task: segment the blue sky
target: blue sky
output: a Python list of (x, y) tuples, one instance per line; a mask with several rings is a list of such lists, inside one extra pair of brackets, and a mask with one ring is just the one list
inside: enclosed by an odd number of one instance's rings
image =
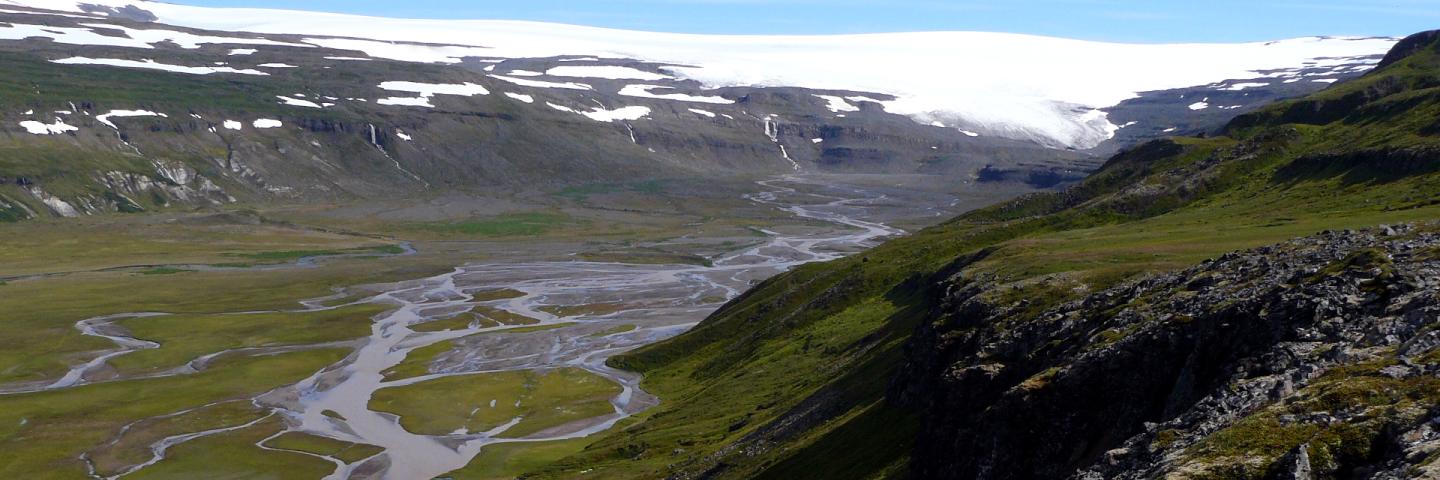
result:
[(574, 1), (550, 0), (305, 0), (169, 0), (190, 5), (289, 8), (411, 18), (460, 18), (534, 20), (631, 29), (694, 33), (749, 34), (788, 33), (802, 34), (857, 33), (933, 30), (977, 30), (1036, 34), (1095, 40), (1138, 42), (1218, 42), (1264, 40), (1314, 35), (1378, 35), (1399, 36), (1440, 27), (1440, 0), (1219, 0), (1201, 1), (1161, 0), (1022, 0), (1000, 1), (964, 0), (601, 0)]

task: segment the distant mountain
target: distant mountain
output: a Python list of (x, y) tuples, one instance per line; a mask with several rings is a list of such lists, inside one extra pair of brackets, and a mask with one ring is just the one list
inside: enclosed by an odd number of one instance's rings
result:
[(1401, 41), (1376, 71), (1319, 93), (1274, 104), (1234, 119), (1215, 136), (1160, 139), (1123, 151), (1073, 189), (1032, 195), (967, 214), (852, 257), (779, 275), (733, 301), (685, 334), (614, 359), (613, 364), (646, 373), (645, 388), (663, 400), (648, 420), (609, 435), (584, 452), (530, 478), (585, 478), (825, 479), (1233, 479), (1436, 478), (1440, 472), (1440, 168), (1440, 34), (1431, 31)]
[(145, 1), (2, 0), (0, 4), (0, 134), (7, 138), (0, 164), (0, 200), (15, 206), (12, 218), (142, 211), (166, 206), (384, 198), (440, 191), (479, 191), (512, 186), (541, 190), (587, 182), (680, 177), (753, 177), (796, 172), (924, 175), (944, 179), (960, 191), (988, 182), (999, 197), (1076, 182), (1097, 165), (1101, 154), (1160, 135), (1204, 133), (1273, 99), (1310, 93), (1369, 70), (1394, 41), (1382, 38), (1313, 38), (1235, 45), (1122, 45), (1017, 35), (966, 32), (800, 37), (752, 37), (661, 34), (522, 22), (402, 20), (290, 11), (200, 8)]
[[(1022, 35), (976, 32), (947, 32), (820, 36), (725, 36), (652, 33), (517, 21), (407, 20), (291, 11), (199, 8), (146, 1), (107, 0), (101, 1), (6, 0), (0, 4), (94, 13), (208, 30), (304, 35), (298, 43), (363, 52), (369, 57), (406, 61), (445, 63), (526, 58), (589, 57), (649, 62), (655, 71), (639, 73), (623, 69), (574, 67), (539, 70), (554, 78), (625, 79), (631, 96), (652, 97), (651, 90), (637, 85), (685, 83), (683, 90), (762, 86), (877, 93), (889, 96), (835, 95), (825, 105), (839, 114), (870, 102), (919, 122), (1001, 137), (1034, 141), (1051, 146), (1089, 149), (1112, 137), (1121, 125), (1108, 121), (1105, 109), (1145, 92), (1224, 83), (1222, 92), (1301, 82), (1332, 82), (1344, 75), (1368, 70), (1395, 41), (1388, 38), (1313, 37), (1263, 43), (1140, 45), (1092, 42)], [(1228, 110), (1238, 104), (1217, 98), (1212, 107), (1200, 96), (1186, 104)], [(686, 92), (658, 89), (672, 95)]]

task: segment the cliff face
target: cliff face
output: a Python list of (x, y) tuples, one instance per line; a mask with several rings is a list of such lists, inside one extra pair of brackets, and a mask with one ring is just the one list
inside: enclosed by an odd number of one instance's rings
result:
[(919, 437), (912, 471), (917, 478), (1258, 478), (1268, 475), (1291, 475), (1283, 478), (1406, 478), (1419, 472), (1440, 473), (1432, 455), (1440, 449), (1440, 246), (1436, 229), (1386, 228), (1382, 230), (1333, 232), (1224, 256), (1183, 271), (1142, 278), (1027, 317), (982, 297), (985, 281), (961, 275), (946, 280), (942, 316), (922, 328), (912, 344), (908, 381), (899, 382), (898, 398), (928, 413)]

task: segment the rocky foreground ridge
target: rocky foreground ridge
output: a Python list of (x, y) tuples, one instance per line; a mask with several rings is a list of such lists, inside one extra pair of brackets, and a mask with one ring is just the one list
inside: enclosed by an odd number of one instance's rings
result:
[(1332, 231), (1271, 246), (1224, 255), (1186, 270), (1138, 279), (1034, 315), (1017, 314), (1027, 302), (1001, 306), (985, 300), (986, 279), (958, 275), (945, 281), (944, 313), (911, 341), (909, 375), (896, 382), (894, 396), (931, 414), (923, 424), (912, 467), (916, 478), (1128, 478), (1440, 478), (1440, 311), (1440, 232), (1433, 225), (1387, 227), (1365, 231)]

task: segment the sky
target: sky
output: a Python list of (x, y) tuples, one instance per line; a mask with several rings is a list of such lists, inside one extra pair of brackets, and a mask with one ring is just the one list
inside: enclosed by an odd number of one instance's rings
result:
[(1045, 35), (1090, 40), (1149, 43), (1258, 41), (1317, 35), (1400, 36), (1440, 27), (1440, 0), (1129, 0), (585, 0), (404, 0), (167, 0), (173, 3), (207, 6), (299, 9), (406, 18), (485, 19), (528, 20), (639, 30), (715, 34), (830, 34), (954, 30), (988, 31)]

